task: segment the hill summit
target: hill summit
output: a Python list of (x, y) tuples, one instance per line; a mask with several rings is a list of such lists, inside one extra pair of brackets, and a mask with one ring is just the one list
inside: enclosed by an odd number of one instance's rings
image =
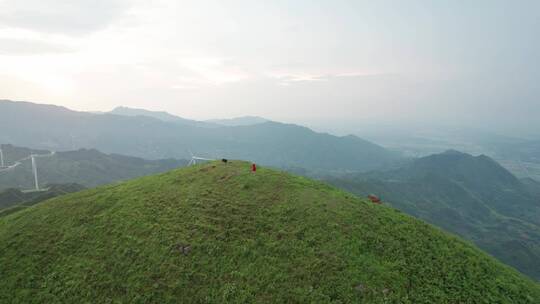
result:
[(475, 301), (489, 303), (539, 303), (540, 287), (514, 270), (498, 262), (469, 244), (389, 207), (370, 203), (322, 183), (264, 168), (250, 173), (250, 163), (234, 161), (228, 164), (213, 162), (59, 197), (0, 218), (0, 302), (96, 302), (196, 303), (255, 302), (283, 303), (287, 302), (348, 303), (352, 302), (455, 303)]
[(361, 196), (374, 193), (380, 196), (389, 204), (402, 211), (464, 237), (503, 262), (517, 269), (535, 279), (540, 281), (540, 187), (532, 180), (520, 180), (492, 159), (484, 155), (475, 156), (451, 150), (444, 153), (432, 155), (417, 159), (400, 168), (381, 172), (373, 172), (328, 180), (330, 183)]

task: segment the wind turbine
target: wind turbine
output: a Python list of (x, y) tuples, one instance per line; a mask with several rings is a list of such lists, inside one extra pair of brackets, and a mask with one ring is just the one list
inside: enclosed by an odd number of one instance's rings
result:
[(35, 159), (37, 155), (31, 154), (32, 169), (34, 176), (35, 186), (35, 190), (38, 191), (40, 190), (39, 187), (37, 171), (37, 164)]
[[(34, 179), (35, 189), (31, 191), (40, 191), (43, 189), (40, 189), (39, 184), (37, 170), (37, 163), (36, 158), (40, 158), (51, 157), (55, 155), (57, 153), (54, 151), (52, 151), (48, 154), (31, 154), (28, 156), (18, 160), (13, 163), (13, 165), (9, 166), (2, 166), (4, 165), (3, 154), (1, 148), (0, 150), (0, 166), (0, 172), (2, 172), (11, 171), (22, 164), (22, 162), (30, 159), (32, 164), (32, 172), (34, 176)], [(46, 190), (48, 189), (44, 189), (42, 190)]]
[(5, 166), (4, 161), (4, 157), (3, 152), (1, 146), (0, 148), (0, 168), (6, 167)]
[[(30, 156), (32, 165), (32, 169), (34, 177), (35, 187), (35, 191), (40, 191), (41, 189), (40, 189), (38, 180), (37, 163), (36, 158), (41, 158), (54, 156), (57, 153), (54, 151), (52, 151), (48, 154), (31, 154)], [(44, 190), (46, 190), (47, 189), (42, 189)]]
[(187, 166), (189, 166), (197, 164), (197, 161), (213, 161), (214, 159), (205, 158), (196, 156), (190, 151), (191, 157), (191, 159)]

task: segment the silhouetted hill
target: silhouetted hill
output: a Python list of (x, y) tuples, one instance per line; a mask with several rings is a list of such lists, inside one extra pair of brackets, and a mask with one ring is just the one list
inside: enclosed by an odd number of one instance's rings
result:
[(479, 246), (508, 264), (533, 277), (540, 280), (540, 195), (530, 186), (522, 182), (490, 158), (482, 155), (476, 157), (455, 151), (450, 151), (418, 159), (401, 168), (390, 171), (353, 175), (338, 179), (330, 179), (330, 182), (359, 195), (378, 194), (387, 202), (399, 209), (471, 240)]
[(256, 173), (250, 172), (250, 163), (234, 161), (228, 164), (217, 162), (176, 170), (119, 184), (106, 186), (56, 198), (0, 218), (0, 302), (132, 303), (137, 302), (170, 303), (399, 303), (465, 303), (478, 301), (490, 303), (539, 303), (540, 287), (514, 270), (500, 263), (471, 245), (389, 207), (372, 204), (322, 183), (260, 167)]
[[(146, 160), (139, 158), (114, 154), (106, 154), (93, 149), (81, 149), (74, 151), (58, 152), (51, 156), (37, 158), (38, 174), (40, 184), (57, 184), (76, 183), (88, 187), (92, 187), (117, 181), (166, 171), (186, 165), (188, 161), (171, 159), (157, 160)], [(0, 172), (0, 190), (9, 188), (28, 189), (34, 189), (34, 179), (30, 160), (27, 159), (14, 169)], [(36, 150), (16, 147), (12, 145), (0, 145), (9, 165), (33, 153), (47, 155), (50, 151)]]
[(208, 128), (176, 124), (145, 116), (127, 116), (107, 114), (96, 114), (72, 111), (61, 107), (20, 102), (0, 101), (0, 130), (9, 130), (0, 134), (0, 142), (12, 143), (21, 146), (54, 150), (74, 150), (80, 148), (95, 148), (108, 153), (117, 153), (150, 159), (171, 158), (191, 158), (190, 151), (200, 156), (214, 158), (238, 158), (247, 159), (263, 164), (282, 168), (291, 167), (303, 167), (313, 171), (344, 172), (364, 171), (379, 168), (400, 158), (390, 151), (354, 136), (338, 137), (327, 134), (317, 133), (307, 128), (295, 125), (270, 122), (247, 126)]

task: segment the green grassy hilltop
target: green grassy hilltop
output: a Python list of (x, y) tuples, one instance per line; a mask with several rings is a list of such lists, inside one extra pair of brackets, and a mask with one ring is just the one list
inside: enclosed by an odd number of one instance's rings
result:
[(374, 205), (345, 192), (315, 181), (263, 168), (252, 174), (249, 163), (235, 162), (227, 164), (214, 162), (59, 197), (0, 218), (0, 303), (307, 303), (540, 303), (540, 286), (470, 245), (427, 224), (383, 205)]

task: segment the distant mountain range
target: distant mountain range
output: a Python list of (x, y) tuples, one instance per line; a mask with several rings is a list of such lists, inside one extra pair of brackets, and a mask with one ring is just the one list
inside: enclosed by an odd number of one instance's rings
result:
[(373, 141), (389, 149), (397, 151), (408, 157), (421, 157), (444, 152), (450, 148), (475, 155), (484, 154), (494, 159), (513, 174), (521, 178), (528, 177), (540, 181), (540, 139), (533, 137), (525, 138), (502, 135), (490, 130), (479, 130), (471, 127), (429, 126), (409, 126), (402, 128), (395, 126), (369, 124), (357, 127), (357, 134), (363, 138)]
[(242, 117), (233, 118), (227, 119), (215, 119), (207, 120), (207, 122), (225, 126), (246, 126), (264, 123), (270, 121), (266, 119), (261, 117), (253, 116), (244, 116)]
[(233, 126), (203, 127), (195, 124), (171, 122), (172, 118), (166, 113), (152, 113), (121, 109), (122, 115), (110, 114), (98, 114), (72, 111), (64, 107), (0, 100), (0, 130), (10, 130), (0, 133), (0, 143), (11, 143), (16, 145), (58, 151), (85, 148), (94, 148), (107, 153), (115, 153), (140, 157), (148, 159), (177, 158), (190, 158), (192, 153), (202, 157), (219, 158), (246, 159), (266, 165), (282, 168), (292, 168), (299, 167), (315, 172), (350, 172), (371, 170), (383, 167), (401, 159), (399, 155), (355, 136), (339, 137), (322, 133), (317, 133), (307, 128), (296, 125), (270, 122), (244, 126)]
[(164, 111), (151, 111), (143, 109), (138, 109), (121, 106), (113, 109), (113, 110), (105, 113), (110, 114), (129, 116), (143, 116), (155, 118), (167, 122), (171, 122), (184, 125), (194, 126), (208, 128), (214, 128), (222, 126), (248, 126), (267, 122), (270, 121), (262, 117), (248, 116), (226, 119), (213, 119), (202, 121), (192, 120), (183, 118)]
[(345, 177), (328, 179), (330, 183), (362, 196), (373, 193), (380, 196), (384, 201), (401, 210), (466, 238), (504, 262), (535, 278), (540, 281), (540, 188), (537, 182), (530, 179), (520, 180), (489, 157), (482, 155), (477, 157), (455, 151), (448, 151), (441, 154), (437, 154), (417, 159), (398, 169), (389, 171), (350, 175)]
[[(59, 152), (49, 157), (36, 158), (38, 169), (39, 184), (44, 187), (49, 184), (57, 184), (76, 183), (86, 187), (92, 187), (132, 178), (166, 171), (187, 165), (187, 160), (164, 159), (160, 160), (146, 160), (139, 158), (114, 154), (106, 154), (93, 149), (82, 149), (73, 151)], [(0, 171), (0, 191), (10, 188), (23, 189), (34, 189), (34, 180), (30, 159), (21, 162), (19, 166), (7, 171)], [(21, 159), (25, 158), (31, 154), (38, 154), (47, 155), (50, 151), (17, 147), (10, 145), (0, 145), (3, 152), (6, 165), (11, 165)]]
[(199, 121), (187, 119), (162, 111), (151, 111), (143, 109), (138, 109), (120, 106), (107, 113), (108, 114), (136, 117), (137, 116), (142, 116), (155, 118), (165, 122), (169, 122), (188, 126), (192, 126), (208, 128), (212, 128), (219, 127), (220, 125), (208, 122)]
[[(0, 101), (0, 131), (0, 143), (9, 143), (33, 148), (20, 148), (10, 145), (2, 145), (6, 164), (11, 165), (31, 154), (49, 154), (51, 150), (58, 153), (37, 159), (40, 181), (44, 184), (78, 183), (86, 188), (167, 170), (185, 165), (192, 155), (215, 158), (244, 159), (305, 175), (328, 176), (325, 180), (342, 188), (362, 196), (372, 193), (381, 196), (384, 202), (470, 240), (502, 261), (535, 278), (540, 280), (540, 183), (532, 179), (518, 179), (492, 159), (483, 155), (477, 157), (454, 151), (408, 160), (375, 144), (354, 136), (341, 137), (316, 132), (301, 126), (274, 122), (255, 117), (200, 122), (181, 118), (164, 112), (155, 112), (138, 109), (118, 108), (111, 113), (96, 114), (72, 111), (62, 107), (21, 102)], [(0, 191), (10, 188), (27, 189), (34, 187), (30, 163), (27, 159), (11, 172), (0, 171)], [(521, 149), (530, 156), (527, 160), (534, 161), (535, 147), (533, 143)]]

